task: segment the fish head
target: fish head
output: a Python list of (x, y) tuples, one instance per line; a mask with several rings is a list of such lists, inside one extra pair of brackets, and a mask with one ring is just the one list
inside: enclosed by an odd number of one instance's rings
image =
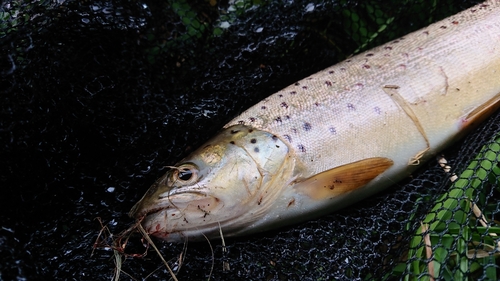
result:
[(293, 168), (289, 161), (289, 148), (280, 138), (270, 133), (242, 125), (236, 125), (225, 129), (173, 167), (163, 176), (154, 183), (140, 201), (132, 208), (129, 215), (140, 221), (149, 234), (168, 241), (199, 240), (216, 238), (220, 236), (219, 228), (224, 228), (224, 236), (229, 236), (251, 225), (254, 221), (262, 217), (280, 193), (280, 189), (289, 179), (288, 175)]

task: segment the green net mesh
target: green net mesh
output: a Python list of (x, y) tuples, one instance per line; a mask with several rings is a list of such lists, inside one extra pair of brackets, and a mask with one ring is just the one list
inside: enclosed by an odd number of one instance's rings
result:
[[(210, 137), (229, 120), (261, 99), (298, 80), (359, 52), (381, 44), (472, 6), (480, 1), (455, 0), (379, 1), (316, 0), (304, 1), (224, 0), (194, 1), (176, 0), (154, 1), (6, 1), (0, 5), (0, 142), (1, 227), (0, 232), (0, 280), (36, 280), (41, 279), (110, 280), (115, 269), (112, 251), (100, 248), (91, 255), (101, 225), (93, 218), (100, 217), (114, 234), (128, 227), (132, 220), (125, 214), (162, 172), (162, 167), (175, 163)], [(221, 241), (184, 245), (156, 242), (180, 280), (360, 280), (429, 279), (450, 280), (497, 280), (500, 272), (497, 217), (500, 180), (500, 115), (496, 114), (467, 138), (443, 153), (451, 170), (447, 174), (437, 161), (431, 161), (405, 181), (370, 199), (320, 219), (266, 233)], [(121, 280), (165, 280), (171, 276), (153, 251), (141, 259), (126, 258), (122, 266)], [(136, 238), (129, 248), (130, 253), (144, 251)], [(459, 178), (452, 183), (448, 178), (454, 174)]]

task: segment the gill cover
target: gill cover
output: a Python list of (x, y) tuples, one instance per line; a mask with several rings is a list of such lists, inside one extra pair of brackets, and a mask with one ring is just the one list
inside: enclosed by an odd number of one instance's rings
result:
[(142, 223), (149, 233), (171, 241), (180, 239), (185, 236), (203, 239), (203, 235), (210, 237), (219, 234), (219, 224), (229, 232), (246, 227), (252, 222), (259, 219), (280, 193), (280, 187), (285, 186), (282, 182), (288, 180), (293, 167), (288, 164), (289, 150), (286, 144), (275, 135), (243, 125), (235, 125), (222, 131), (171, 169), (151, 187), (141, 200), (132, 209), (129, 215), (138, 219), (144, 218)]

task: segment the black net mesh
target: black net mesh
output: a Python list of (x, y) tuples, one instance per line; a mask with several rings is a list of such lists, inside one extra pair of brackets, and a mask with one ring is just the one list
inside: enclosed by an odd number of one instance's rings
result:
[[(1, 189), (0, 280), (110, 280), (114, 271), (112, 251), (99, 249), (91, 256), (93, 244), (100, 230), (97, 216), (116, 234), (133, 222), (125, 214), (162, 172), (162, 167), (176, 162), (211, 136), (228, 121), (246, 108), (283, 87), (354, 54), (408, 33), (473, 5), (480, 1), (454, 0), (381, 1), (313, 0), (304, 1), (226, 0), (189, 1), (185, 0), (146, 1), (11, 1), (1, 3), (0, 16), (0, 141)], [(500, 269), (497, 259), (500, 228), (496, 225), (500, 181), (499, 150), (500, 114), (496, 116), (444, 154), (452, 171), (447, 175), (436, 161), (431, 161), (410, 178), (377, 196), (323, 218), (272, 232), (226, 240), (226, 248), (218, 241), (188, 244), (184, 253), (184, 245), (157, 242), (161, 250), (180, 280), (227, 280), (237, 278), (245, 280), (327, 280), (427, 278), (446, 280), (497, 280)], [(121, 280), (168, 279), (170, 275), (153, 251), (141, 259), (125, 259)], [(460, 179), (452, 185), (447, 177), (456, 172)], [(182, 253), (183, 263), (177, 262)]]

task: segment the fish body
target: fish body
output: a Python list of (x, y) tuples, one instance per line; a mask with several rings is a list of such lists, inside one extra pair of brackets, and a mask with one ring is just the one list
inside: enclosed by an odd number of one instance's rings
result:
[(346, 206), (382, 190), (407, 176), (421, 164), (454, 141), (497, 109), (500, 104), (500, 1), (488, 1), (401, 38), (353, 57), (304, 79), (274, 94), (255, 105), (227, 124), (219, 134), (181, 161), (156, 182), (132, 209), (130, 215), (139, 219), (149, 234), (171, 241), (197, 240), (220, 237), (220, 231), (226, 236), (244, 235), (310, 219)]

